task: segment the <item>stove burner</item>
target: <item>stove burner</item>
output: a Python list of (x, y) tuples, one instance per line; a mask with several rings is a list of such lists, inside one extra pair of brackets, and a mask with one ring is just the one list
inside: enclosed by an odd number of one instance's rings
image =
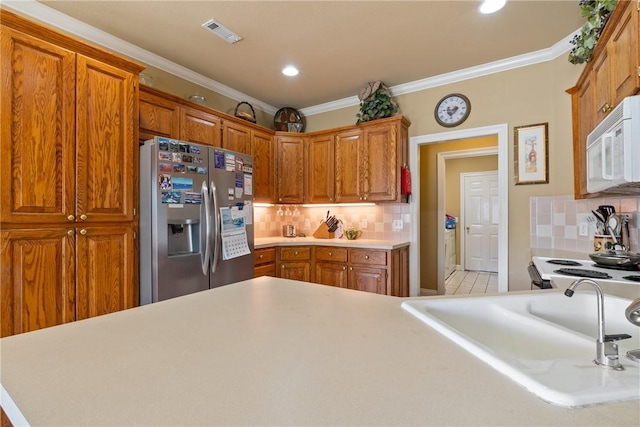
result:
[(559, 265), (568, 266), (582, 266), (582, 264), (576, 261), (561, 259), (550, 259), (552, 260), (547, 260), (547, 263)]
[(556, 273), (571, 276), (591, 278), (602, 279), (610, 279), (613, 277), (608, 274), (603, 272), (583, 269), (573, 268), (563, 268), (553, 271)]
[(640, 275), (632, 275), (630, 276), (624, 276), (621, 278), (628, 280), (638, 282), (640, 282)]
[(635, 265), (626, 265), (628, 266), (620, 265), (610, 265), (598, 264), (596, 263), (592, 266), (604, 269), (620, 270), (625, 271), (637, 271), (638, 267)]

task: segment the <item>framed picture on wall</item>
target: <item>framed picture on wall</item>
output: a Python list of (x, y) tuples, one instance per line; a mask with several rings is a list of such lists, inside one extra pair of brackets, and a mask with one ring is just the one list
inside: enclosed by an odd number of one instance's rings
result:
[(530, 125), (515, 127), (514, 144), (515, 179), (515, 185), (532, 184), (544, 184), (549, 183), (549, 179), (548, 166), (549, 162), (548, 147), (548, 123)]

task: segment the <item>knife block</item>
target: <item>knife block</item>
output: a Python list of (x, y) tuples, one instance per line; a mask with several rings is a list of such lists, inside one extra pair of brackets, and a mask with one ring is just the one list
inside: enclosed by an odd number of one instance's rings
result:
[(328, 225), (324, 222), (323, 221), (314, 233), (313, 232), (313, 237), (321, 239), (332, 239), (335, 237), (335, 233), (328, 230)]

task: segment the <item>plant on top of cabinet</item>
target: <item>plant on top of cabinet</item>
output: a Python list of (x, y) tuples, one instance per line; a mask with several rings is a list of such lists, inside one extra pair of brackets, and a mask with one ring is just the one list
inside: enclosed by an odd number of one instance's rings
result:
[(397, 113), (399, 109), (397, 103), (393, 98), (390, 91), (385, 84), (380, 81), (374, 81), (368, 83), (366, 87), (361, 90), (358, 95), (360, 102), (360, 112), (356, 115), (357, 119), (356, 124), (376, 119), (390, 117)]
[(568, 60), (573, 64), (578, 64), (590, 61), (592, 53), (611, 12), (613, 11), (619, 0), (581, 0), (579, 4), (581, 16), (586, 18), (587, 22), (581, 27), (580, 34), (575, 35), (570, 42), (574, 45), (569, 54)]

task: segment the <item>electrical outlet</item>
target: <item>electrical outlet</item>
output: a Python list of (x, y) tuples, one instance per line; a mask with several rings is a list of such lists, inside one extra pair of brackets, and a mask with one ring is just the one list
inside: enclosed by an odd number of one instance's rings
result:
[(579, 225), (579, 236), (588, 236), (588, 224), (585, 222), (581, 222)]
[(365, 218), (360, 221), (360, 228), (363, 229), (363, 230), (368, 228), (368, 220), (369, 219)]
[(392, 227), (392, 229), (398, 231), (403, 229), (403, 221), (401, 220), (393, 220)]
[(309, 229), (311, 226), (310, 227), (310, 222), (309, 218), (305, 218), (304, 221), (304, 227), (305, 229)]

